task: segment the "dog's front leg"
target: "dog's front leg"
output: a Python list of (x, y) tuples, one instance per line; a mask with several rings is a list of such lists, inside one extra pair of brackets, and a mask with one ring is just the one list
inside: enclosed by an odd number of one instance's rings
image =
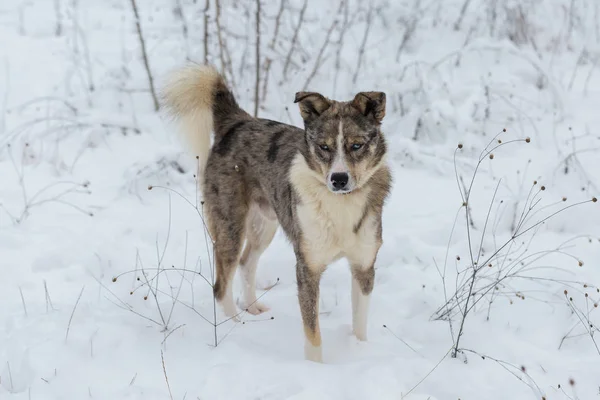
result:
[(305, 339), (305, 359), (316, 362), (322, 362), (322, 358), (321, 337), (319, 323), (319, 287), (321, 274), (323, 269), (310, 266), (300, 257), (298, 257), (296, 269), (299, 303), (304, 327)]
[(370, 298), (374, 286), (375, 272), (374, 266), (381, 243), (381, 238), (370, 241), (364, 241), (365, 244), (370, 242), (370, 244), (364, 247), (353, 249), (348, 256), (352, 274), (352, 290), (351, 294), (352, 308), (353, 332), (359, 340), (367, 341), (367, 326)]
[(353, 331), (357, 338), (363, 341), (367, 340), (367, 325), (370, 297), (374, 284), (375, 271), (374, 270), (374, 264), (366, 268), (360, 265), (352, 265), (352, 291), (351, 295), (352, 299), (352, 313)]

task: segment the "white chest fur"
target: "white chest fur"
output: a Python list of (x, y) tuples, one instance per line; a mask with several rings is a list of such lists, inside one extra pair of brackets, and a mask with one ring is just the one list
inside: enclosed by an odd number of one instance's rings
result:
[(290, 172), (290, 178), (300, 196), (301, 202), (296, 209), (298, 221), (302, 232), (303, 244), (303, 253), (310, 268), (323, 269), (332, 262), (342, 257), (347, 257), (349, 261), (359, 267), (369, 267), (380, 244), (377, 237), (377, 215), (367, 215), (360, 224), (360, 228), (356, 230), (357, 225), (362, 219), (368, 199), (368, 187), (346, 195), (335, 194), (328, 190), (308, 167), (303, 158), (299, 157), (295, 160)]

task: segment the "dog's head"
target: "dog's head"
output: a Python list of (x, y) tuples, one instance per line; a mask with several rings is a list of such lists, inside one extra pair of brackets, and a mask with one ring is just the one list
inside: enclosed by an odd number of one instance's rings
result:
[(299, 104), (300, 112), (304, 121), (306, 136), (310, 157), (309, 166), (329, 189), (333, 193), (346, 194), (364, 185), (380, 167), (386, 152), (386, 144), (380, 126), (385, 113), (386, 95), (382, 92), (359, 92), (352, 101), (342, 102), (331, 100), (318, 93), (310, 92), (297, 92), (295, 102)]

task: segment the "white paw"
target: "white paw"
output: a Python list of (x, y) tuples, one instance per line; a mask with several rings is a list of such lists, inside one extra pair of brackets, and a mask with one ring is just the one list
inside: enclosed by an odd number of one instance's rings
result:
[(238, 311), (234, 302), (224, 301), (221, 305), (224, 313), (226, 317), (234, 321), (235, 322), (239, 322), (240, 320), (238, 316), (237, 317)]
[(306, 340), (304, 350), (305, 354), (305, 358), (306, 360), (315, 362), (319, 363), (323, 363), (322, 352), (322, 347), (320, 346), (315, 346), (310, 343), (310, 341)]
[(244, 309), (252, 315), (258, 315), (265, 312), (269, 311), (270, 309), (269, 307), (263, 304), (258, 302), (255, 302)]
[(357, 339), (361, 341), (367, 341), (367, 334), (366, 329), (362, 328), (364, 329), (354, 329), (353, 332)]

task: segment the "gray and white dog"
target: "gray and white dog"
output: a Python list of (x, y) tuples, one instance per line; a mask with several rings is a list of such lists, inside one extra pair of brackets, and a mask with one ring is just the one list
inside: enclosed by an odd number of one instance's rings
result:
[[(304, 130), (280, 122), (253, 117), (240, 108), (222, 76), (211, 66), (189, 64), (172, 74), (162, 93), (163, 106), (184, 126), (182, 130), (190, 151), (199, 161), (199, 181), (204, 199), (206, 222), (215, 247), (216, 279), (213, 292), (226, 315), (231, 317), (238, 314), (233, 297), (232, 281), (239, 262), (243, 279), (243, 305), (251, 314), (259, 314), (269, 309), (256, 301), (255, 278), (258, 260), (272, 240), (278, 226), (282, 227), (295, 252), (298, 294), (305, 335), (305, 358), (322, 363), (321, 335), (319, 325), (319, 279), (329, 264), (343, 257), (349, 261), (353, 278), (351, 294), (354, 333), (359, 340), (366, 340), (369, 300), (374, 284), (374, 265), (382, 240), (382, 209), (391, 187), (392, 178), (386, 160), (386, 143), (380, 127), (385, 111), (386, 95), (381, 92), (360, 92), (349, 102), (333, 101), (315, 92), (297, 92), (295, 98), (304, 122)], [(211, 147), (211, 132), (214, 132), (214, 142)]]

